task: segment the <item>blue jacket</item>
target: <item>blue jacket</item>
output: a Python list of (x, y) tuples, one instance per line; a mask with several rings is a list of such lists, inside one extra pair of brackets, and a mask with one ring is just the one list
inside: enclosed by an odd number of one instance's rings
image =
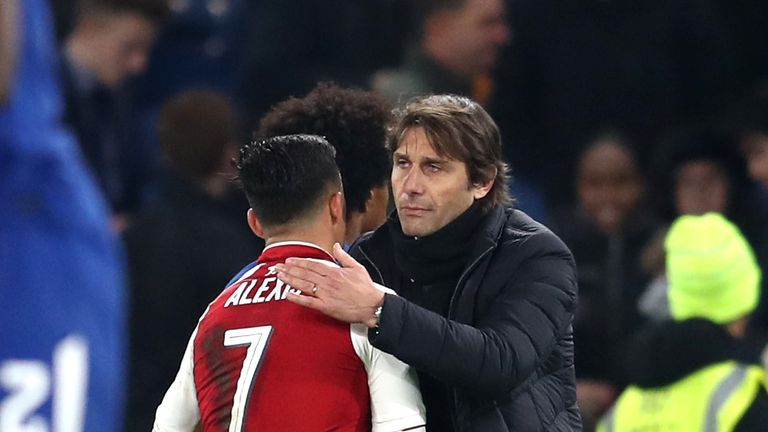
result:
[(47, 0), (19, 0), (17, 27), (19, 43), (10, 96), (6, 104), (0, 104), (0, 310), (4, 311), (0, 317), (0, 425), (1, 430), (73, 430), (121, 432), (126, 338), (124, 323), (124, 281), (120, 247), (108, 224), (108, 210), (82, 160), (76, 143), (61, 123), (61, 96), (58, 83), (52, 21)]

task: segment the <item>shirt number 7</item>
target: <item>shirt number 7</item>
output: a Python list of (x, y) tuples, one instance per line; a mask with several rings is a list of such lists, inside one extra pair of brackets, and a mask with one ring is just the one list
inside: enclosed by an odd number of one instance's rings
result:
[(246, 408), (254, 380), (270, 338), (273, 326), (254, 327), (228, 330), (224, 334), (224, 347), (231, 347), (248, 346), (246, 354), (238, 380), (233, 402), (229, 432), (242, 432)]

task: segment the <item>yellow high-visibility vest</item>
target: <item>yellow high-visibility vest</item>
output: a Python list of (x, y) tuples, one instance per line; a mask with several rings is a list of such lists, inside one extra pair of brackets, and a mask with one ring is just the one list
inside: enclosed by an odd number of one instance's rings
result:
[(628, 387), (620, 396), (614, 405), (600, 421), (596, 432), (732, 432), (759, 392), (766, 392), (765, 373), (760, 367), (741, 364), (732, 360), (708, 366), (664, 387), (645, 389), (634, 386)]

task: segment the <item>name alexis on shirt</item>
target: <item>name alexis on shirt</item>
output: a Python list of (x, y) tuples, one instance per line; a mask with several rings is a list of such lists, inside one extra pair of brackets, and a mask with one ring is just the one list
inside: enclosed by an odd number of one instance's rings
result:
[[(224, 307), (245, 305), (286, 299), (288, 293), (300, 294), (301, 292), (286, 284), (275, 276), (273, 277), (265, 277), (263, 280), (255, 279), (243, 281), (225, 302)], [(252, 296), (251, 293), (257, 285), (259, 285)]]

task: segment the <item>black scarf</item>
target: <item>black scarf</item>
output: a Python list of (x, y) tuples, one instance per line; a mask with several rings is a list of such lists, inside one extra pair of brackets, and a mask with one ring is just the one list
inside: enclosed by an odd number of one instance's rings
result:
[(403, 234), (401, 224), (395, 213), (391, 215), (387, 223), (394, 248), (394, 255), (397, 266), (407, 278), (413, 279), (420, 284), (426, 284), (433, 283), (458, 276), (464, 269), (468, 263), (476, 235), (476, 231), (485, 213), (479, 203), (475, 202), (469, 209), (435, 233), (421, 237), (408, 236)]

